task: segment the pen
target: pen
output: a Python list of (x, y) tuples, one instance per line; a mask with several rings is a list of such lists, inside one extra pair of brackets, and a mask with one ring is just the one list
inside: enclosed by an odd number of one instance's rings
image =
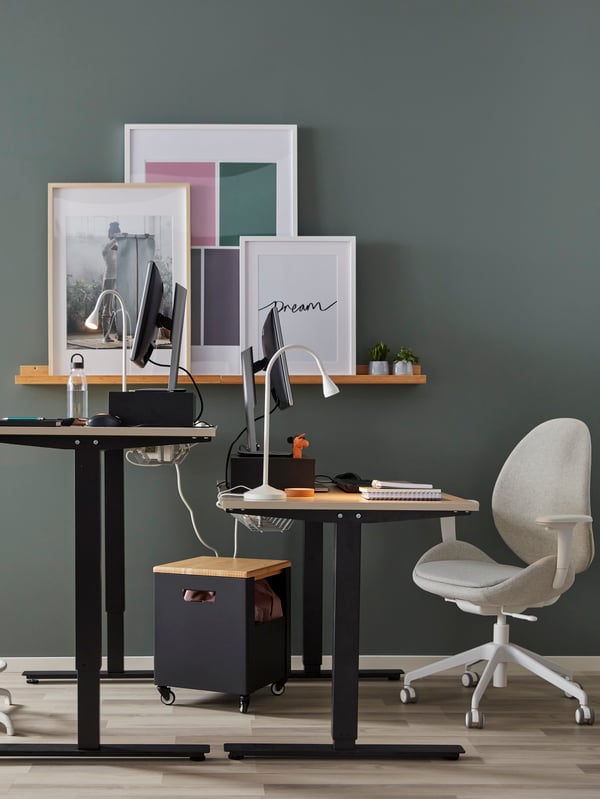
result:
[(43, 421), (45, 417), (33, 416), (14, 416), (10, 417), (2, 417), (2, 421)]

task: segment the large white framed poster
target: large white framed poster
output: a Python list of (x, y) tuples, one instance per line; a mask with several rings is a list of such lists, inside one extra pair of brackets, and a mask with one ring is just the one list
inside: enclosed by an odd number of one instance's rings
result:
[(127, 124), (125, 128), (125, 181), (144, 182), (185, 181), (191, 185), (191, 348), (192, 372), (199, 374), (239, 374), (241, 370), (240, 357), (240, 277), (239, 244), (240, 236), (294, 236), (297, 232), (297, 125)]
[[(242, 282), (242, 349), (252, 345), (256, 360), (262, 355), (261, 332), (265, 318), (271, 308), (276, 305), (279, 313), (285, 344), (301, 344), (315, 351), (320, 357), (327, 372), (332, 375), (356, 374), (355, 293), (355, 237), (240, 237), (240, 255)], [(290, 374), (319, 374), (313, 358), (299, 350), (290, 350), (286, 355)]]
[[(130, 348), (143, 292), (148, 261), (157, 263), (163, 281), (165, 314), (171, 308), (175, 283), (188, 287), (190, 278), (189, 213), (189, 185), (185, 184), (54, 183), (48, 185), (48, 297), (49, 373), (63, 375), (69, 373), (71, 356), (75, 351), (83, 353), (87, 374), (120, 374), (122, 367), (122, 343), (120, 339), (120, 306), (115, 310), (107, 309), (107, 317), (114, 313), (115, 317), (105, 330), (90, 332), (84, 328), (85, 318), (90, 314), (103, 287), (114, 288), (122, 297), (128, 318), (128, 339), (124, 344)], [(188, 303), (179, 363), (189, 369), (190, 361), (190, 328)], [(170, 339), (158, 337), (156, 360), (168, 367), (171, 353)], [(147, 363), (144, 374), (167, 374), (166, 368)], [(131, 374), (141, 373), (141, 368), (129, 361), (127, 370)]]

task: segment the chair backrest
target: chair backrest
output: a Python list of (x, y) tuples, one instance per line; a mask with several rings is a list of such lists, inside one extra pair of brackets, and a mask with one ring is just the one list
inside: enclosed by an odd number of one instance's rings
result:
[[(549, 532), (534, 522), (537, 516), (557, 514), (579, 514), (590, 515), (591, 441), (588, 427), (581, 420), (566, 418), (548, 420), (534, 428), (519, 442), (507, 459), (498, 476), (492, 496), (492, 511), (497, 529), (508, 546), (526, 563), (531, 563), (545, 556), (556, 554), (556, 544)], [(575, 529), (571, 558), (574, 571), (578, 573), (588, 568), (594, 556), (592, 524), (578, 524)]]

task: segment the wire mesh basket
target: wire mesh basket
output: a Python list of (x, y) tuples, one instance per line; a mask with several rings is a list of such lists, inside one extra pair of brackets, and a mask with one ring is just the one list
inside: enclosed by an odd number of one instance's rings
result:
[(293, 519), (284, 519), (266, 516), (239, 514), (232, 514), (233, 517), (245, 525), (249, 529), (254, 532), (285, 532), (290, 529), (294, 521)]

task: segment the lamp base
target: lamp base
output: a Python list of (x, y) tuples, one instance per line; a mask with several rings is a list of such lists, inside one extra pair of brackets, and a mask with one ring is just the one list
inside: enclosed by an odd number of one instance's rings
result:
[(264, 484), (244, 493), (243, 498), (247, 501), (277, 501), (286, 499), (285, 491), (273, 487), (267, 484)]

